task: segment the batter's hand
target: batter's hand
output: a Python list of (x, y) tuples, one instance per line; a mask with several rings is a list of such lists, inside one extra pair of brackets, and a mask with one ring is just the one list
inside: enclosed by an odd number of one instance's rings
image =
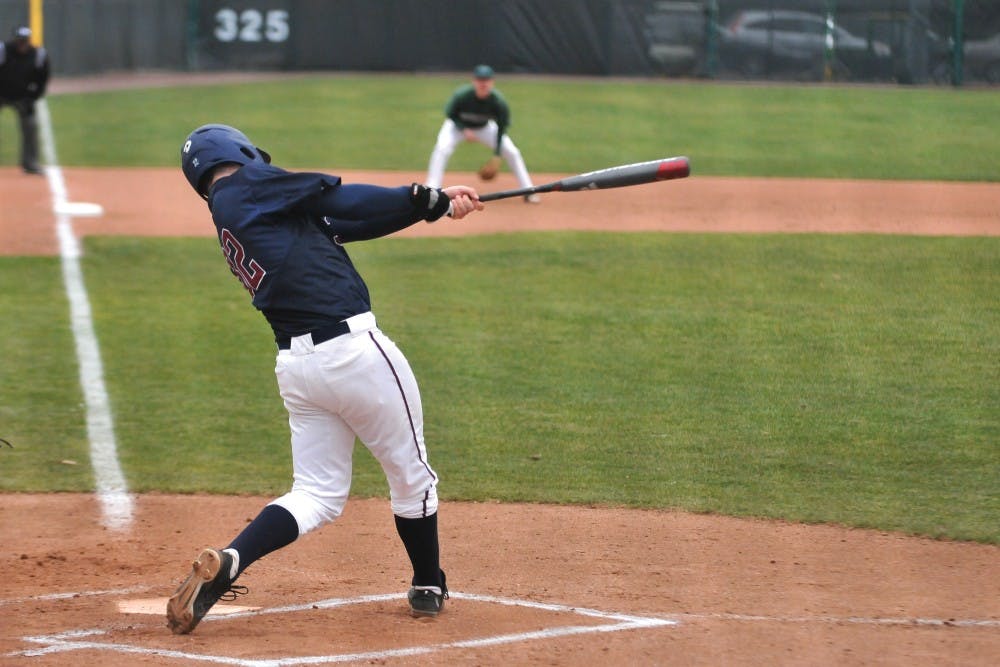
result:
[(479, 195), (473, 188), (466, 186), (450, 186), (441, 190), (450, 198), (451, 203), (448, 215), (454, 219), (460, 219), (473, 212), (484, 210), (485, 207), (483, 203), (479, 201)]

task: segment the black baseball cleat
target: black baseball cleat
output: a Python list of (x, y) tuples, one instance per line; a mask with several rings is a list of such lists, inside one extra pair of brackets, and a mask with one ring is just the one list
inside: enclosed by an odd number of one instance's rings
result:
[(407, 595), (413, 617), (436, 617), (443, 609), (445, 600), (449, 598), (445, 575), (442, 570), (441, 575), (441, 586), (412, 586)]
[(195, 628), (216, 602), (221, 599), (232, 600), (248, 591), (246, 587), (234, 585), (229, 575), (233, 560), (232, 556), (220, 550), (205, 548), (192, 564), (192, 571), (169, 599), (167, 605), (167, 614), (168, 626), (174, 634), (188, 634)]

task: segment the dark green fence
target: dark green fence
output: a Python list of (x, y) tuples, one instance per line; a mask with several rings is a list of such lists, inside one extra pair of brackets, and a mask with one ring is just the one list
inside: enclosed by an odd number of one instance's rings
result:
[[(695, 77), (718, 79), (879, 82), (909, 84), (1000, 84), (1000, 0), (425, 0), (48, 0), (44, 0), (44, 35), (56, 77), (125, 70), (314, 70), (411, 72), (466, 71), (477, 62), (490, 62), (499, 72), (567, 75)], [(27, 21), (28, 0), (0, 0), (0, 34)]]

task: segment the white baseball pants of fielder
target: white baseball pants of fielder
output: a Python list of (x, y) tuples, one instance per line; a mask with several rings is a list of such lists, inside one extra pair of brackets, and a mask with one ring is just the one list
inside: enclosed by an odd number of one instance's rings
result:
[[(436, 188), (442, 187), (443, 177), (448, 161), (459, 144), (466, 139), (462, 129), (458, 128), (449, 117), (444, 122), (440, 130), (433, 150), (431, 154), (425, 186)], [(527, 188), (533, 185), (520, 151), (507, 134), (501, 139), (500, 150), (501, 155), (517, 179), (520, 187)], [(486, 146), (493, 152), (496, 145), (498, 127), (495, 121), (491, 120), (481, 128), (469, 128), (474, 134), (476, 141)]]
[(309, 334), (292, 338), (290, 350), (279, 350), (275, 369), (280, 393), (289, 415), (294, 479), (291, 491), (272, 502), (288, 510), (298, 522), (300, 536), (339, 517), (348, 499), (352, 476), (352, 458), (356, 435), (381, 465), (389, 484), (392, 513), (403, 518), (422, 518), (437, 512), (436, 475), (429, 465), (423, 438), (422, 406), (417, 383), (408, 362), (396, 345), (377, 328), (374, 315), (366, 313), (347, 319), (351, 332), (315, 345)]

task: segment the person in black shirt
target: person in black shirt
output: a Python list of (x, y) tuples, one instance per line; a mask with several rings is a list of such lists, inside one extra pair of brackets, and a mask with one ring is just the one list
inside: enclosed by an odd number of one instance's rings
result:
[(0, 109), (9, 104), (18, 114), (21, 136), (20, 162), (24, 172), (31, 174), (42, 174), (38, 156), (38, 130), (35, 107), (37, 101), (45, 94), (50, 72), (47, 52), (44, 48), (35, 46), (30, 42), (32, 31), (27, 27), (20, 27), (15, 30), (12, 40), (0, 44)]
[(190, 134), (181, 151), (182, 170), (195, 191), (207, 201), (228, 266), (271, 326), (278, 349), (276, 371), (280, 394), (288, 411), (294, 472), (292, 490), (267, 505), (225, 549), (203, 548), (189, 574), (167, 603), (168, 625), (175, 634), (190, 633), (219, 598), (246, 590), (232, 582), (252, 563), (339, 516), (349, 496), (354, 438), (358, 437), (380, 463), (388, 481), (394, 522), (414, 569), (408, 601), (413, 616), (437, 616), (449, 594), (439, 562), (437, 475), (429, 464), (424, 440), (421, 399), (414, 375), (402, 351), (377, 327), (366, 285), (348, 255), (344, 244), (385, 236), (422, 220), (432, 222), (446, 215), (459, 219), (484, 207), (474, 189), (460, 185), (437, 190), (418, 184), (395, 188), (343, 183), (339, 177), (318, 173), (290, 172), (270, 164), (270, 156), (234, 127), (215, 124), (200, 127)]

